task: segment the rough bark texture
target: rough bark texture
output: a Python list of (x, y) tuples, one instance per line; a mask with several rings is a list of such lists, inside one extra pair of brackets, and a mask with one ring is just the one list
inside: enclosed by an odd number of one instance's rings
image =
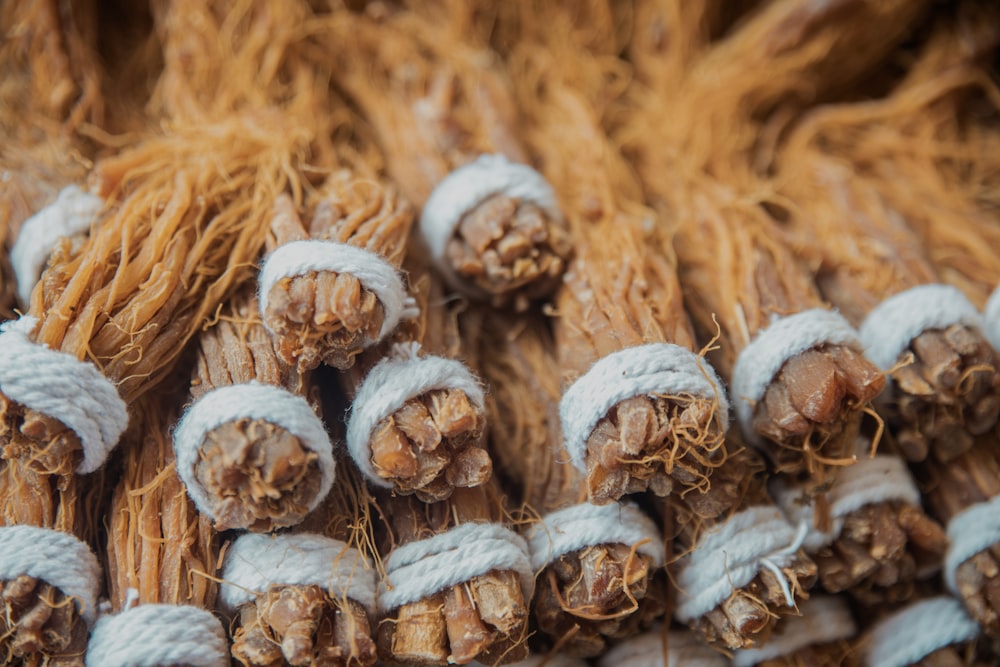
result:
[[(668, 499), (664, 507), (676, 531), (674, 550), (680, 556), (692, 550), (705, 530), (718, 525), (734, 514), (751, 507), (774, 505), (766, 490), (766, 474), (762, 460), (754, 453), (742, 447), (736, 438), (728, 438), (727, 445), (731, 450), (725, 464), (714, 473), (706, 490)], [(730, 649), (747, 648), (763, 645), (768, 640), (776, 622), (781, 616), (796, 613), (788, 606), (780, 581), (771, 570), (762, 567), (756, 577), (747, 585), (737, 590), (719, 606), (688, 625), (707, 642)], [(816, 580), (817, 566), (800, 548), (781, 570), (796, 600), (808, 598), (806, 592)]]
[[(459, 42), (443, 28), (408, 12), (372, 12), (365, 15), (338, 14), (329, 21), (330, 38), (351, 45), (336, 54), (336, 78), (361, 107), (378, 132), (387, 153), (389, 171), (411, 201), (421, 208), (434, 188), (449, 172), (485, 153), (497, 153), (524, 163), (524, 152), (514, 130), (517, 118), (512, 96), (489, 51)], [(548, 296), (556, 287), (572, 249), (562, 222), (549, 217), (539, 207), (502, 194), (485, 199), (461, 220), (446, 247), (447, 264), (461, 282), (492, 303), (524, 310), (532, 300)]]
[[(533, 519), (585, 500), (584, 476), (571, 465), (561, 442), (558, 408), (560, 382), (553, 341), (545, 322), (535, 318), (512, 320), (480, 309), (463, 314), (462, 325), (469, 355), (491, 388), (487, 398), (490, 449), (499, 475), (526, 517)], [(599, 544), (564, 555), (547, 566), (538, 577), (532, 606), (537, 627), (562, 651), (582, 656), (594, 656), (603, 651), (611, 640), (625, 639), (635, 634), (665, 612), (664, 584), (648, 556), (635, 553), (631, 544)]]
[[(528, 620), (528, 601), (524, 599), (517, 573), (505, 570), (491, 572), (392, 611), (378, 623), (377, 642), (380, 657), (393, 663), (423, 665), (465, 664), (473, 660), (486, 664), (521, 660), (527, 656)], [(466, 522), (501, 522), (504, 516), (504, 505), (498, 487), (492, 481), (471, 489), (456, 489), (448, 500), (426, 504), (411, 496), (377, 495), (378, 509), (385, 523), (379, 532), (380, 555), (386, 557), (393, 547), (429, 537)]]
[[(483, 446), (485, 416), (463, 391), (455, 389), (433, 389), (409, 400), (399, 409), (376, 425), (370, 440), (371, 461), (380, 477), (393, 483), (394, 492), (415, 495), (428, 503), (446, 499), (455, 488), (476, 486), (488, 480), (492, 471), (492, 461)], [(406, 266), (411, 285), (411, 292), (420, 310), (420, 317), (402, 323), (385, 345), (371, 350), (344, 380), (348, 394), (354, 394), (371, 368), (396, 344), (418, 343), (423, 354), (462, 359), (462, 352), (454, 313), (448, 306), (442, 286), (421, 262), (412, 261)]]

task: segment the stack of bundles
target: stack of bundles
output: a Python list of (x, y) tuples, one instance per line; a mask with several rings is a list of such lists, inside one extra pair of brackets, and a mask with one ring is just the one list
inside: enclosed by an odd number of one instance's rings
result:
[(0, 4), (0, 562), (0, 659), (6, 664), (74, 667), (476, 665), (986, 666), (1000, 662), (1000, 302), (1000, 11), (989, 2), (634, 0), (628, 2), (411, 0), (389, 3), (150, 0), (138, 3), (48, 1)]

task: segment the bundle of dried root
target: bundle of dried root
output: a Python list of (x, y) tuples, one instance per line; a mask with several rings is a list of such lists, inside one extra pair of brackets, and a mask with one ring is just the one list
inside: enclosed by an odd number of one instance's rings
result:
[(575, 84), (579, 69), (592, 74), (586, 80), (610, 80), (613, 65), (602, 71), (600, 60), (572, 43), (572, 14), (551, 18), (546, 41), (523, 44), (511, 54), (518, 95), (528, 123), (528, 144), (556, 190), (572, 231), (576, 253), (555, 300), (555, 331), (565, 389), (560, 408), (565, 444), (573, 463), (585, 473), (589, 498), (598, 505), (647, 488), (662, 496), (681, 489), (703, 486), (712, 469), (724, 462), (723, 434), (728, 425), (728, 402), (715, 372), (696, 354), (693, 329), (685, 311), (669, 234), (654, 212), (643, 206), (640, 186), (600, 125), (600, 111)]
[(526, 517), (533, 569), (539, 573), (533, 606), (533, 618), (549, 643), (570, 654), (593, 657), (605, 650), (609, 641), (631, 637), (665, 612), (665, 593), (659, 571), (665, 558), (660, 530), (635, 506), (620, 502), (599, 506), (584, 501), (586, 494), (581, 471), (571, 464), (562, 440), (558, 410), (560, 383), (554, 344), (545, 322), (535, 318), (516, 320), (480, 309), (464, 314), (461, 321), (469, 355), (490, 386), (487, 401), (490, 452), (494, 456), (499, 474), (513, 494), (513, 507), (520, 506)]
[(376, 568), (367, 555), (373, 548), (368, 493), (359, 475), (347, 464), (340, 469), (336, 483), (324, 503), (294, 532), (272, 535), (247, 534), (237, 538), (228, 552), (222, 571), (221, 606), (234, 616), (232, 655), (246, 667), (267, 667), (278, 664), (305, 666), (374, 665), (377, 656), (373, 633), (375, 616)]
[(483, 444), (485, 422), (483, 389), (479, 381), (459, 359), (462, 352), (455, 321), (439, 280), (433, 280), (425, 264), (413, 257), (407, 266), (416, 313), (404, 322), (383, 347), (371, 349), (343, 380), (353, 403), (347, 426), (347, 450), (370, 485), (432, 502), (446, 499), (455, 489), (478, 486), (490, 478), (493, 464)]
[(171, 667), (182, 664), (224, 667), (229, 664), (229, 649), (222, 624), (210, 611), (215, 607), (221, 541), (207, 517), (199, 513), (188, 497), (177, 473), (169, 432), (179, 411), (183, 393), (172, 386), (155, 397), (149, 394), (136, 405), (136, 417), (125, 437), (121, 454), (122, 478), (116, 486), (107, 518), (107, 579), (112, 615), (105, 615), (97, 624), (87, 649), (87, 664), (114, 667), (142, 664), (152, 667)]
[(733, 667), (845, 667), (852, 664), (854, 649), (851, 641), (857, 632), (855, 621), (845, 600), (841, 598), (816, 596), (802, 603), (799, 608), (800, 616), (789, 616), (780, 620), (769, 642), (761, 648), (740, 650), (734, 654)]
[(515, 129), (517, 118), (511, 94), (492, 61), (491, 52), (456, 41), (449, 31), (411, 12), (388, 11), (382, 16), (334, 13), (322, 34), (324, 41), (337, 44), (334, 71), (337, 82), (347, 90), (373, 124), (387, 152), (389, 172), (410, 199), (423, 210), (419, 227), (432, 257), (453, 286), (498, 305), (509, 304), (522, 311), (533, 300), (548, 296), (555, 289), (572, 249), (551, 188), (538, 173), (528, 167)]

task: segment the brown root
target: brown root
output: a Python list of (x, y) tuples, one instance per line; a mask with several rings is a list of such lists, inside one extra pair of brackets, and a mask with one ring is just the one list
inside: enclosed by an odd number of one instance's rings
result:
[(356, 665), (362, 667), (374, 666), (377, 656), (367, 615), (363, 608), (353, 601), (332, 598), (319, 586), (273, 586), (263, 595), (241, 609), (239, 627), (235, 630), (232, 651), (234, 658), (247, 667), (268, 667), (287, 664), (297, 667)]
[(537, 206), (502, 195), (493, 195), (462, 218), (447, 246), (446, 257), (453, 272), (461, 281), (469, 281), (475, 289), (484, 293), (494, 306), (511, 306), (518, 311), (525, 311), (532, 301), (551, 295), (558, 286), (572, 251), (571, 237), (564, 223), (550, 218)]
[(378, 634), (378, 647), (381, 658), (395, 663), (419, 665), (465, 664), (473, 660), (486, 664), (523, 660), (527, 655), (528, 617), (518, 575), (509, 571), (493, 571), (414, 603), (402, 606), (380, 622)]
[(955, 577), (959, 596), (970, 614), (983, 629), (984, 633), (995, 638), (1000, 638), (1000, 544), (995, 544), (961, 564), (956, 570)]
[(1000, 371), (995, 352), (980, 334), (958, 323), (943, 330), (927, 330), (911, 342), (912, 363), (904, 363), (889, 372), (893, 382), (886, 396), (880, 402), (880, 411), (895, 428), (899, 450), (911, 462), (923, 461), (931, 454), (937, 461), (948, 462), (972, 446), (973, 436), (985, 433), (995, 426), (1000, 415)]
[(885, 376), (860, 353), (844, 346), (830, 345), (804, 352), (786, 362), (755, 408), (753, 422), (755, 432), (774, 444), (767, 450), (778, 471), (791, 474), (802, 472), (817, 474), (826, 466), (848, 464), (853, 460), (855, 443), (864, 407), (880, 394), (886, 383)]
[(447, 499), (456, 487), (466, 488), (480, 485), (491, 477), (492, 462), (482, 443), (485, 421), (484, 413), (472, 404), (464, 391), (439, 388), (409, 400), (401, 408), (377, 425), (371, 437), (372, 462), (379, 475), (393, 483), (395, 492), (406, 494), (414, 493), (426, 503)]
[(630, 546), (622, 544), (609, 544), (590, 547), (565, 555), (548, 565), (539, 577), (533, 605), (538, 628), (555, 639), (563, 651), (581, 657), (594, 657), (608, 648), (608, 641), (632, 636), (665, 612), (666, 604), (662, 581), (654, 577), (654, 568), (649, 557), (635, 552)]
[(208, 434), (203, 442), (195, 469), (196, 479), (209, 493), (214, 503), (215, 526), (217, 530), (237, 528), (263, 532), (300, 523), (308, 512), (308, 506), (319, 491), (321, 478), (317, 455), (304, 447), (299, 439), (280, 427), (262, 420), (241, 419), (221, 425)]
[(724, 426), (720, 424), (713, 401), (690, 396), (652, 397), (640, 396), (625, 400), (614, 406), (598, 424), (587, 441), (587, 483), (589, 499), (596, 504), (606, 504), (617, 500), (626, 494), (650, 491), (663, 498), (676, 490), (703, 488), (711, 471), (725, 463)]
[(88, 630), (73, 601), (45, 582), (26, 576), (20, 576), (12, 581), (0, 582), (0, 594), (5, 610), (0, 619), (0, 626), (4, 640), (4, 664), (44, 665), (50, 667), (83, 667), (87, 641)]

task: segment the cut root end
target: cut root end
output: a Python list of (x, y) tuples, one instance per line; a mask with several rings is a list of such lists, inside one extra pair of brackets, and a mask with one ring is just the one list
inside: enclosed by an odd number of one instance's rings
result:
[(4, 664), (48, 665), (54, 667), (83, 667), (88, 631), (72, 600), (48, 584), (27, 576), (21, 576), (16, 579), (0, 583), (0, 593), (4, 606), (4, 613), (0, 621), (2, 628), (0, 654), (5, 657)]

